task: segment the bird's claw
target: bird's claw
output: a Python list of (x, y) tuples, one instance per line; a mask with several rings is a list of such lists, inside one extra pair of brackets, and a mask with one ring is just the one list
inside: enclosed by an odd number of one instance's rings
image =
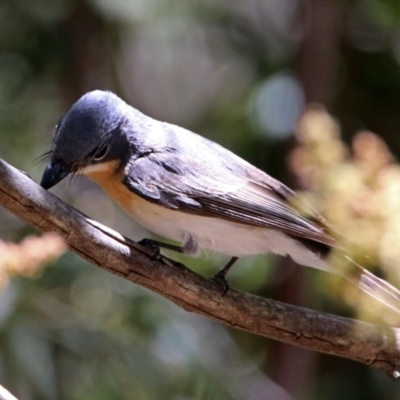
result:
[(229, 284), (225, 277), (225, 275), (220, 271), (212, 277), (212, 280), (216, 283), (222, 288), (222, 297), (225, 296), (225, 295), (229, 288)]
[(146, 238), (143, 239), (137, 242), (138, 244), (151, 250), (154, 254), (156, 256), (160, 255), (160, 247), (154, 243), (155, 242), (150, 239)]

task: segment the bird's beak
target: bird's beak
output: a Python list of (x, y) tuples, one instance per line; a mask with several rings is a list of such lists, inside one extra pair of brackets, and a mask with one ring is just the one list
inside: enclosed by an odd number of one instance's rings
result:
[(52, 161), (47, 165), (42, 177), (41, 182), (40, 184), (43, 188), (48, 189), (52, 187), (58, 183), (68, 175), (70, 173), (60, 164)]

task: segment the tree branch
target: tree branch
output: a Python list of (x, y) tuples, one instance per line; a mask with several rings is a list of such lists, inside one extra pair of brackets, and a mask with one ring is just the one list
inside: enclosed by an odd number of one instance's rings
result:
[(63, 237), (71, 250), (90, 262), (110, 272), (147, 288), (170, 300), (187, 311), (193, 312), (232, 327), (308, 349), (351, 359), (381, 370), (396, 379), (400, 374), (395, 370), (400, 364), (400, 329), (374, 325), (282, 303), (246, 293), (230, 288), (225, 296), (221, 297), (221, 288), (213, 281), (198, 275), (181, 264), (158, 255), (87, 217), (35, 183), (30, 178), (0, 159), (0, 204), (31, 225), (41, 231), (56, 231)]

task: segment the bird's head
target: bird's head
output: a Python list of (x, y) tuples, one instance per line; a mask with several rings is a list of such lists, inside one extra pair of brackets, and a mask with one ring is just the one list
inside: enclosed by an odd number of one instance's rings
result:
[(123, 162), (124, 155), (127, 151), (127, 136), (124, 132), (124, 128), (130, 108), (126, 103), (113, 93), (105, 91), (96, 90), (88, 93), (81, 97), (60, 120), (55, 129), (52, 148), (45, 156), (49, 161), (41, 180), (41, 186), (48, 189), (55, 185), (70, 174), (83, 174), (107, 164), (111, 161), (118, 161)]

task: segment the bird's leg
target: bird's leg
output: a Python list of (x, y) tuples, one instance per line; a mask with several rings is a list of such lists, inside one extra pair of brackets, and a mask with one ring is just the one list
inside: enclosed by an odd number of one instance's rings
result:
[(212, 279), (217, 283), (223, 288), (223, 292), (222, 296), (224, 296), (226, 293), (229, 287), (229, 285), (226, 279), (226, 276), (229, 271), (234, 264), (235, 264), (238, 259), (238, 257), (232, 257), (228, 262)]
[[(185, 253), (183, 247), (161, 242), (153, 239), (144, 238), (137, 243), (143, 246), (151, 248), (151, 250), (158, 254), (160, 253), (160, 248), (163, 248), (175, 251), (181, 253)], [(222, 287), (223, 291), (222, 296), (225, 295), (229, 287), (229, 285), (226, 279), (227, 274), (231, 268), (236, 262), (238, 259), (238, 257), (232, 257), (228, 262), (218, 273), (214, 275), (213, 280)]]
[(160, 248), (163, 248), (175, 251), (176, 252), (183, 253), (183, 248), (179, 246), (174, 245), (161, 242), (152, 239), (144, 238), (137, 243), (143, 246), (151, 248), (155, 253), (159, 254), (160, 252)]

